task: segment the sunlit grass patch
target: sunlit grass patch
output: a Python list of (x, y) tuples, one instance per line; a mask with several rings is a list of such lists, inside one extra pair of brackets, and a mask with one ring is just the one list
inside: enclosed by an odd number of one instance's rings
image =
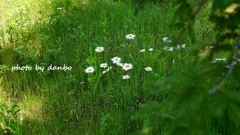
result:
[(27, 95), (22, 99), (23, 100), (18, 103), (20, 107), (20, 114), (19, 112), (21, 123), (24, 121), (30, 121), (38, 123), (44, 123), (46, 119), (46, 114), (44, 114), (43, 105), (44, 107), (44, 98), (38, 97), (40, 96)]
[[(1, 38), (0, 43), (6, 43), (3, 45), (9, 45), (7, 46), (15, 45), (18, 43), (25, 43), (29, 40), (38, 40), (31, 34), (35, 34), (39, 31), (36, 28), (36, 24), (40, 25), (45, 23), (48, 19), (46, 15), (44, 15), (44, 11), (46, 14), (46, 7), (48, 6), (49, 2), (50, 1), (36, 0), (14, 0), (6, 1), (8, 0), (3, 0), (0, 8), (1, 12), (0, 21), (1, 19), (0, 27), (2, 27), (3, 31), (1, 31)], [(37, 44), (34, 45), (37, 46)]]

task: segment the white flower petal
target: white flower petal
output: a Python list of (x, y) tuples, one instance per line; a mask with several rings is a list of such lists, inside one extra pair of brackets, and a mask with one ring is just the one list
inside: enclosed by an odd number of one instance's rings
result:
[(185, 48), (187, 46), (184, 44), (180, 46), (183, 48)]
[(172, 40), (169, 40), (168, 37), (164, 37), (162, 40), (165, 42), (172, 42)]
[(152, 68), (150, 67), (146, 67), (145, 70), (148, 71), (152, 71)]
[(175, 48), (177, 49), (181, 49), (180, 45), (178, 44), (179, 45)]
[(125, 80), (130, 78), (130, 76), (129, 75), (125, 75), (121, 78)]
[(120, 63), (121, 62), (121, 58), (120, 58), (116, 56), (117, 57), (115, 57), (111, 59), (113, 63)]
[(129, 70), (133, 68), (133, 65), (130, 63), (124, 63), (124, 66), (123, 64), (122, 69), (126, 71)]
[(150, 51), (151, 51), (155, 50), (152, 48), (147, 49)]
[(97, 52), (103, 52), (104, 51), (104, 47), (98, 47), (94, 50)]
[(134, 39), (136, 36), (133, 34), (128, 34), (127, 36), (126, 34), (126, 39), (131, 40), (129, 39)]
[(85, 72), (88, 73), (93, 73), (94, 71), (94, 67), (87, 67), (89, 68), (85, 69)]
[(145, 49), (141, 49), (140, 52), (145, 52)]
[(122, 67), (124, 65), (121, 63), (116, 63), (116, 65)]
[(101, 66), (100, 67), (104, 68), (108, 67), (108, 64), (107, 63), (103, 63), (99, 65)]

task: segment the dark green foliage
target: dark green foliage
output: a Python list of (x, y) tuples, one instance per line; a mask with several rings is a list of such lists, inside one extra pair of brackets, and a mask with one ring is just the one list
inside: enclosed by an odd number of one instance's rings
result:
[[(176, 39), (176, 43), (181, 39), (186, 31), (188, 35), (196, 46), (200, 46), (202, 44), (195, 40), (194, 34), (196, 30), (194, 28), (196, 19), (200, 11), (204, 8), (208, 8), (207, 4), (211, 4), (211, 13), (207, 14), (214, 27), (214, 31), (217, 32), (214, 43), (210, 41), (201, 48), (197, 47), (193, 54), (194, 62), (187, 62), (186, 69), (186, 73), (170, 77), (163, 79), (149, 87), (152, 93), (166, 95), (164, 100), (157, 100), (154, 102), (150, 102), (144, 105), (137, 115), (136, 117), (144, 120), (148, 119), (150, 124), (145, 123), (141, 132), (143, 134), (156, 134), (155, 130), (161, 126), (162, 130), (161, 134), (174, 135), (176, 134), (181, 135), (199, 135), (214, 134), (223, 135), (240, 134), (240, 106), (239, 79), (240, 71), (238, 54), (239, 56), (240, 40), (240, 9), (240, 0), (215, 0), (211, 1), (203, 0), (194, 3), (190, 1), (173, 0), (173, 4), (176, 8), (175, 14), (171, 26), (174, 26), (172, 30), (180, 30), (180, 32)], [(227, 57), (227, 62), (221, 62), (211, 63), (213, 59), (220, 56), (223, 55)], [(232, 5), (232, 12), (225, 12)]]

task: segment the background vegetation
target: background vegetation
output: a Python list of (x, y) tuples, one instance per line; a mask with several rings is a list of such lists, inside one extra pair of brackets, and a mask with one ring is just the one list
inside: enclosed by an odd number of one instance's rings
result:
[[(65, 135), (110, 134), (233, 134), (239, 134), (240, 130), (239, 66), (237, 57), (240, 39), (239, 32), (239, 1), (233, 0), (227, 2), (223, 0), (208, 1), (204, 0), (192, 1), (171, 0), (153, 1), (107, 0), (98, 1), (91, 0), (2, 0), (0, 4), (1, 19), (0, 44), (0, 72), (1, 76), (0, 111), (0, 134), (61, 134)], [(132, 70), (125, 71), (111, 61), (114, 56), (120, 57), (123, 63), (130, 63), (134, 66)], [(73, 68), (67, 71), (47, 70), (49, 65), (58, 66), (70, 66)], [(12, 71), (12, 67), (29, 65), (34, 68), (29, 71)], [(103, 75), (104, 70), (99, 64), (107, 62), (113, 68)], [(125, 38), (126, 34), (135, 34), (136, 38), (129, 40)], [(88, 67), (94, 67), (94, 73), (88, 73), (84, 71)], [(104, 47), (104, 51), (100, 53), (95, 51), (95, 47)], [(35, 70), (36, 65), (44, 67), (45, 71)], [(173, 42), (164, 42), (163, 37), (167, 37)], [(121, 79), (126, 74), (130, 75), (130, 79)], [(152, 71), (146, 71), (145, 67), (151, 67)], [(148, 51), (151, 47), (154, 51)], [(146, 52), (140, 52), (143, 48)]]

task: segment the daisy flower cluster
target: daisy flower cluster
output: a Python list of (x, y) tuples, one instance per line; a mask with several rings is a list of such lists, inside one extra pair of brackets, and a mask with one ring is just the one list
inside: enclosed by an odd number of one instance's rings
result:
[[(134, 67), (132, 63), (122, 63), (122, 58), (118, 57), (120, 56), (114, 56), (116, 57), (112, 57), (111, 60), (112, 64), (114, 64), (118, 67), (121, 67), (122, 71), (123, 69), (125, 73), (126, 72), (133, 69), (133, 67)], [(108, 63), (102, 63), (98, 66), (101, 68), (103, 68), (102, 74), (105, 74), (110, 71), (113, 67), (108, 65)], [(85, 73), (93, 73), (95, 70), (93, 66), (92, 66), (85, 68)], [(100, 53), (104, 52), (104, 47), (96, 47), (95, 50), (96, 53)], [(133, 34), (129, 34), (125, 36), (127, 40), (130, 40), (135, 38), (136, 36)], [(122, 78), (123, 80), (130, 79), (130, 75), (126, 74), (127, 75), (123, 75)], [(151, 67), (146, 67), (145, 70), (149, 72), (153, 71)], [(148, 51), (152, 51), (154, 50), (153, 48), (149, 48)], [(141, 49), (143, 50), (140, 50), (140, 52), (145, 52), (145, 49)]]
[(226, 62), (226, 58), (216, 58), (212, 61), (211, 62), (211, 63), (215, 63), (219, 61), (223, 61)]
[(165, 46), (164, 49), (164, 50), (169, 51), (173, 51), (174, 48), (169, 46)]
[[(95, 70), (93, 66), (89, 66), (91, 67), (86, 68), (85, 71), (87, 73), (93, 73)], [(104, 47), (96, 47), (95, 50), (97, 53), (100, 53), (104, 51)], [(106, 68), (108, 67), (107, 63), (103, 63), (99, 65), (101, 66), (99, 67)]]
[[(111, 58), (111, 60), (113, 63), (114, 64), (115, 64), (120, 67), (123, 69), (121, 70), (127, 71), (133, 69), (133, 65), (130, 63), (121, 63), (121, 59), (122, 60), (120, 57), (116, 56), (116, 57)], [(129, 75), (125, 75), (121, 78), (125, 80), (130, 78), (130, 76)]]
[[(165, 45), (164, 50), (169, 51), (173, 51), (175, 48), (175, 50), (179, 50), (184, 48), (187, 46), (184, 44), (180, 45), (179, 43), (177, 46), (177, 47), (166, 46)], [(162, 42), (168, 42), (172, 43), (172, 39), (171, 41), (168, 37), (164, 37), (162, 40), (164, 41)]]
[(175, 48), (175, 50), (179, 50), (186, 47), (186, 45), (185, 44), (179, 45), (178, 43), (177, 47), (173, 48), (175, 47), (167, 46), (166, 47), (165, 45), (164, 50), (169, 51), (173, 51)]

